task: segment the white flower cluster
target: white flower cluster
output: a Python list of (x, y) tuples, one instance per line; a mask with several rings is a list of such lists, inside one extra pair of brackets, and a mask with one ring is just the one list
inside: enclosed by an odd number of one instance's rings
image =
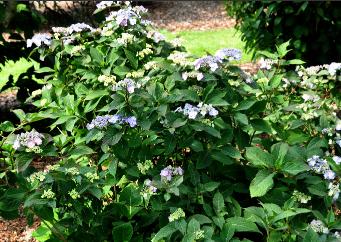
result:
[(128, 78), (140, 78), (144, 77), (144, 70), (137, 70), (139, 71), (135, 71), (127, 73), (126, 76)]
[(175, 51), (167, 57), (167, 59), (172, 61), (172, 62), (181, 66), (188, 66), (192, 64), (192, 62), (188, 60), (189, 55), (188, 54), (188, 53), (183, 52)]
[(207, 115), (214, 117), (218, 115), (218, 110), (217, 110), (210, 104), (204, 104), (201, 102), (196, 106), (186, 103), (184, 107), (185, 108), (179, 107), (174, 111), (176, 112), (180, 112), (182, 113), (190, 119), (196, 119), (199, 114), (203, 117)]
[(115, 21), (117, 25), (124, 27), (131, 25), (131, 26), (136, 25), (138, 19), (141, 19), (141, 14), (148, 12), (146, 11), (148, 10), (141, 6), (132, 7), (130, 6), (126, 7), (128, 8), (124, 8), (117, 11), (112, 12), (106, 17), (106, 21)]
[(330, 182), (328, 186), (329, 191), (328, 192), (328, 196), (332, 197), (334, 202), (335, 201), (338, 199), (340, 193), (340, 189), (339, 185), (341, 184), (337, 183)]
[(100, 10), (103, 10), (112, 6), (116, 4), (115, 3), (114, 1), (101, 1), (100, 3), (96, 4), (96, 8)]
[(305, 102), (309, 101), (316, 102), (320, 100), (320, 97), (317, 95), (312, 93), (303, 93), (302, 98), (304, 99), (304, 103)]
[(44, 137), (43, 135), (34, 130), (32, 130), (32, 131), (19, 134), (20, 135), (17, 135), (16, 139), (13, 144), (13, 148), (16, 150), (23, 146), (27, 148), (32, 149), (36, 147), (38, 147), (42, 144), (42, 140)]
[(122, 45), (127, 46), (129, 44), (134, 43), (135, 39), (135, 36), (131, 34), (127, 33), (122, 33), (121, 37), (117, 39), (117, 42)]
[(39, 47), (43, 44), (47, 46), (50, 46), (51, 44), (51, 35), (48, 33), (36, 33), (31, 39), (27, 39), (27, 48), (32, 47), (32, 44), (34, 44)]
[(152, 70), (157, 69), (159, 65), (158, 66), (158, 62), (154, 61), (150, 61), (148, 62), (144, 65), (144, 68), (147, 70)]
[(268, 59), (264, 59), (262, 56), (259, 61), (260, 69), (270, 70), (273, 64), (277, 63), (276, 62), (275, 60)]
[(28, 182), (32, 183), (36, 181), (38, 181), (43, 182), (45, 179), (47, 172), (41, 171), (37, 171), (39, 172), (32, 173), (28, 179), (27, 177)]
[(55, 193), (50, 189), (46, 190), (44, 190), (42, 196), (41, 194), (41, 198), (44, 198), (51, 199), (55, 198)]
[(335, 76), (338, 70), (341, 70), (341, 63), (336, 63), (335, 62), (331, 63), (328, 67), (328, 71), (331, 76)]
[(294, 200), (300, 203), (304, 204), (308, 203), (309, 200), (311, 200), (311, 196), (305, 194), (296, 190), (294, 191), (292, 196)]
[(326, 227), (325, 226), (322, 221), (318, 220), (312, 220), (310, 224), (311, 229), (317, 233), (321, 233), (328, 234), (329, 232), (328, 228)]
[(128, 78), (126, 78), (116, 83), (113, 87), (113, 91), (122, 90), (127, 90), (128, 93), (134, 93), (135, 89), (141, 87), (141, 84), (137, 82), (132, 79)]
[(154, 31), (149, 31), (147, 34), (147, 38), (151, 39), (156, 43), (160, 43), (158, 42), (163, 41), (165, 40), (165, 36), (162, 34), (158, 32)]
[(171, 39), (170, 44), (174, 47), (181, 47), (182, 45), (182, 39), (178, 38), (176, 38), (172, 40)]
[(203, 79), (204, 77), (203, 73), (195, 71), (190, 71), (192, 72), (184, 72), (182, 73), (182, 77), (185, 81), (186, 80), (189, 78), (194, 78), (198, 80), (199, 81)]
[(105, 86), (114, 85), (115, 85), (116, 81), (116, 77), (112, 75), (101, 75), (98, 77), (98, 81), (102, 82), (102, 84), (103, 82)]

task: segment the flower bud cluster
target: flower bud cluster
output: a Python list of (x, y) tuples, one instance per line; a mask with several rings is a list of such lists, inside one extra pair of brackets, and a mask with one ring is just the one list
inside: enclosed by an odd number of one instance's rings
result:
[(113, 87), (113, 91), (124, 90), (125, 90), (129, 93), (134, 93), (135, 89), (141, 87), (141, 84), (137, 82), (132, 79), (128, 78), (126, 78), (116, 83)]
[(89, 179), (90, 182), (94, 182), (92, 181), (97, 180), (99, 179), (99, 176), (95, 173), (91, 172), (87, 172), (85, 175), (86, 178)]
[(269, 59), (265, 59), (262, 57), (259, 62), (260, 66), (260, 69), (270, 70), (273, 67), (271, 66), (277, 62), (274, 60)]
[(41, 198), (54, 199), (55, 197), (55, 193), (50, 189), (46, 190), (44, 190), (42, 195)]
[(77, 200), (75, 199), (80, 198), (80, 194), (75, 190), (77, 189), (73, 189), (69, 192), (68, 193), (72, 199)]
[(134, 71), (126, 74), (126, 77), (128, 78), (132, 77), (130, 78), (140, 78), (144, 77), (144, 70), (137, 70), (139, 71)]
[(121, 116), (123, 115), (116, 114), (114, 115), (110, 115), (98, 116), (89, 123), (86, 126), (88, 130), (90, 130), (94, 128), (102, 129), (106, 127), (111, 124), (129, 124), (130, 127), (134, 127), (137, 125), (137, 121), (136, 117), (132, 116), (126, 117)]
[(327, 180), (332, 180), (336, 177), (335, 172), (333, 172), (330, 168), (329, 164), (328, 164), (327, 160), (323, 159), (316, 155), (313, 156), (307, 160), (310, 169), (318, 174), (323, 174), (324, 178)]
[(137, 53), (137, 57), (138, 55), (139, 57), (144, 58), (146, 56), (153, 54), (153, 50), (151, 49), (152, 47), (151, 45), (147, 44), (145, 49), (142, 50)]
[(318, 220), (312, 220), (310, 224), (311, 229), (317, 233), (321, 233), (328, 234), (329, 232), (328, 228), (326, 227), (325, 226), (322, 221)]
[(13, 148), (16, 150), (20, 148), (22, 146), (27, 147), (25, 148), (36, 150), (33, 148), (37, 148), (42, 144), (42, 140), (44, 137), (43, 135), (34, 130), (32, 130), (32, 131), (19, 134), (20, 135), (17, 135), (16, 139), (13, 144)]
[(180, 219), (181, 218), (185, 218), (185, 213), (182, 208), (178, 208), (176, 211), (171, 214), (170, 215), (168, 218), (169, 222), (172, 222)]
[(294, 191), (292, 196), (294, 200), (300, 203), (304, 204), (308, 203), (309, 200), (311, 200), (311, 196), (305, 194), (296, 190)]
[(137, 167), (140, 172), (145, 175), (148, 170), (154, 167), (154, 166), (151, 160), (147, 160), (143, 163), (137, 163)]
[(186, 103), (184, 107), (185, 108), (179, 107), (174, 111), (176, 112), (180, 112), (182, 113), (190, 119), (194, 119), (197, 118), (198, 114), (199, 114), (203, 117), (207, 115), (214, 117), (218, 115), (218, 110), (214, 108), (211, 104), (204, 104), (201, 102), (196, 106)]
[(29, 178), (26, 179), (31, 183), (36, 182), (34, 181), (38, 181), (43, 182), (45, 179), (47, 172), (41, 171), (37, 171), (39, 172), (32, 173)]
[(116, 77), (113, 75), (101, 75), (98, 77), (98, 81), (102, 82), (103, 84), (104, 82), (104, 86), (115, 85), (116, 81)]
[(182, 176), (184, 173), (183, 169), (180, 167), (173, 167), (169, 165), (170, 166), (168, 166), (161, 170), (160, 175), (162, 180), (167, 181), (171, 181), (173, 176)]
[(147, 62), (144, 66), (144, 68), (147, 70), (153, 70), (157, 68), (158, 68), (158, 63), (155, 61), (151, 61)]

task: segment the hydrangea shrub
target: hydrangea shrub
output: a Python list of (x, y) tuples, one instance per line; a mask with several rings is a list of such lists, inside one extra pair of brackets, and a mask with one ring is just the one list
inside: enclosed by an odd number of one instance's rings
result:
[[(241, 58), (241, 52), (234, 49), (223, 49), (214, 54), (198, 58), (187, 53), (178, 41), (169, 42), (142, 17), (147, 11), (141, 7), (105, 2), (98, 5), (97, 11), (113, 10), (98, 28), (83, 24), (75, 24), (65, 28), (53, 28), (53, 33), (36, 35), (27, 45), (36, 44), (41, 59), (53, 60), (53, 68), (43, 67), (38, 71), (46, 74), (46, 82), (41, 91), (29, 99), (38, 111), (31, 113), (14, 110), (21, 123), (17, 128), (9, 122), (1, 123), (0, 130), (5, 137), (1, 144), (1, 160), (7, 164), (7, 170), (2, 175), (5, 181), (1, 189), (4, 193), (0, 199), (0, 216), (13, 219), (21, 205), (29, 222), (37, 215), (43, 223), (32, 235), (40, 241), (243, 241), (336, 241), (340, 238), (339, 199), (339, 187), (341, 139), (337, 112), (340, 105), (339, 81), (338, 77), (340, 66), (335, 63), (319, 67), (303, 68), (299, 60), (284, 60), (288, 44), (278, 46), (276, 54), (262, 53), (266, 58), (260, 71), (252, 77), (233, 64)], [(36, 162), (52, 160), (52, 164), (38, 170), (34, 168)], [(287, 65), (297, 65), (296, 71), (284, 71)]]

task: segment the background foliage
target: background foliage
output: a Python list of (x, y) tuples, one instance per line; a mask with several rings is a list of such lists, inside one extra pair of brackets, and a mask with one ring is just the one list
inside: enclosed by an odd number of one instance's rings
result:
[(250, 50), (254, 51), (259, 50), (265, 50), (274, 51), (274, 46), (285, 42), (291, 39), (290, 49), (293, 49), (291, 56), (296, 58), (300, 58), (311, 64), (322, 64), (341, 60), (341, 48), (338, 44), (338, 39), (340, 39), (340, 34), (341, 18), (340, 3), (336, 1), (292, 1), (288, 2), (284, 1), (235, 1), (227, 1), (227, 10), (229, 14), (237, 19), (237, 27), (242, 33), (242, 38), (246, 43), (246, 47)]

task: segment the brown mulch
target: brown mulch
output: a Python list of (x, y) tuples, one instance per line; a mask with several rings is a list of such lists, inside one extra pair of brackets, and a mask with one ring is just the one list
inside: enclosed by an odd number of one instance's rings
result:
[(40, 223), (38, 219), (36, 219), (31, 227), (28, 226), (25, 218), (23, 217), (18, 218), (13, 220), (5, 220), (0, 217), (0, 242), (36, 242), (37, 240), (33, 239), (31, 235), (34, 230), (40, 225)]
[(203, 30), (221, 28), (230, 28), (235, 26), (235, 20), (227, 16), (227, 15), (223, 1), (164, 1), (162, 2), (153, 2), (150, 6), (146, 6), (149, 10), (150, 15), (149, 17), (152, 22), (154, 22), (157, 28), (164, 28), (170, 31), (189, 30), (187, 29)]

